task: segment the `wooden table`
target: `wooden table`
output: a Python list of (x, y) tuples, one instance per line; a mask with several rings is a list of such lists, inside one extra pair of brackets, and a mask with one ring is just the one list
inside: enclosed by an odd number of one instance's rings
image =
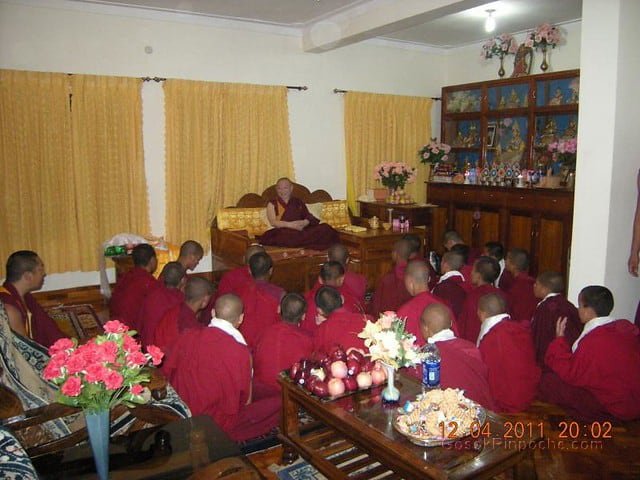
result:
[(392, 214), (393, 218), (399, 218), (403, 215), (405, 219), (409, 219), (411, 226), (425, 226), (429, 227), (431, 224), (431, 211), (437, 205), (419, 204), (390, 204), (383, 201), (377, 202), (359, 201), (360, 209), (360, 216), (366, 218), (371, 218), (376, 215), (382, 222), (387, 222), (389, 217), (388, 209), (393, 209)]
[[(491, 434), (474, 439), (469, 437), (452, 444), (428, 448), (414, 445), (394, 429), (393, 423), (398, 407), (386, 407), (381, 402), (381, 387), (331, 401), (324, 401), (312, 396), (284, 376), (279, 379), (282, 388), (283, 404), (283, 416), (281, 420), (281, 439), (285, 447), (284, 459), (300, 455), (328, 478), (333, 480), (358, 478), (363, 480), (378, 477), (393, 479), (489, 479), (502, 472), (512, 470), (514, 479), (536, 479), (530, 442), (541, 441), (536, 428), (526, 429), (520, 438), (509, 438), (508, 421), (488, 411), (487, 419)], [(398, 378), (401, 393), (400, 406), (407, 400), (413, 400), (422, 388), (416, 380), (400, 374)], [(323, 428), (307, 433), (301, 432), (297, 412), (301, 408), (323, 424)]]

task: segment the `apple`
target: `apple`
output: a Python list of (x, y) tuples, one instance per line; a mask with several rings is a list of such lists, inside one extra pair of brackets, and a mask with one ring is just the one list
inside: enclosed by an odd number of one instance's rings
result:
[(367, 371), (361, 371), (357, 376), (356, 378), (357, 384), (360, 389), (363, 389), (371, 387), (372, 383), (372, 374)]
[(349, 359), (346, 364), (347, 368), (348, 375), (351, 376), (356, 376), (360, 371), (360, 364), (357, 360), (353, 359)]
[(346, 391), (350, 392), (358, 389), (358, 384), (356, 378), (352, 376), (350, 376), (343, 379), (343, 382), (345, 386)]
[(329, 391), (327, 382), (316, 380), (314, 383), (312, 393), (317, 396), (323, 398), (329, 396)]
[(370, 359), (365, 357), (363, 361), (360, 366), (360, 371), (369, 372), (373, 369), (374, 365), (371, 361)]
[(332, 378), (327, 385), (329, 394), (334, 397), (341, 395), (345, 392), (345, 384), (341, 378)]
[(300, 362), (295, 362), (290, 369), (289, 373), (289, 377), (294, 380), (297, 374), (300, 369)]
[(372, 383), (375, 385), (379, 385), (383, 384), (386, 380), (386, 374), (384, 370), (374, 369), (371, 373)]
[(316, 382), (319, 381), (318, 377), (311, 375), (304, 386), (305, 389), (311, 393), (313, 392), (313, 388)]
[(347, 377), (348, 371), (347, 364), (343, 361), (339, 360), (333, 362), (330, 367), (331, 375), (336, 378), (341, 379)]
[(333, 348), (329, 355), (333, 362), (334, 361), (343, 361), (343, 362), (347, 360), (346, 353), (342, 347), (338, 345)]
[(364, 360), (365, 356), (362, 351), (356, 348), (352, 347), (347, 351), (347, 360), (354, 360), (361, 364)]

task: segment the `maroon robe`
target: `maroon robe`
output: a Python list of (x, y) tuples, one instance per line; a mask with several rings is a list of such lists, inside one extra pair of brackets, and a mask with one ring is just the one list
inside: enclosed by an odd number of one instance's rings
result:
[(250, 349), (255, 348), (260, 335), (264, 329), (276, 323), (280, 322), (278, 311), (281, 295), (285, 291), (268, 282), (251, 280), (253, 281), (248, 282), (239, 290), (238, 295), (242, 299), (244, 310), (244, 319), (239, 328), (245, 339)]
[(507, 292), (507, 296), (509, 301), (511, 317), (518, 321), (530, 322), (533, 314), (539, 301), (536, 297), (533, 291), (533, 286), (536, 279), (521, 271), (513, 280)]
[(176, 306), (184, 301), (184, 296), (183, 292), (176, 288), (168, 288), (164, 285), (161, 285), (152, 291), (144, 300), (138, 316), (138, 335), (144, 347), (153, 343), (155, 331), (167, 310)]
[(202, 325), (198, 321), (196, 314), (183, 302), (167, 310), (158, 324), (153, 336), (153, 344), (163, 350), (168, 356), (179, 335), (189, 329), (201, 329)]
[(157, 286), (159, 282), (154, 278), (152, 274), (140, 267), (134, 267), (133, 269), (125, 273), (122, 277), (116, 284), (109, 305), (111, 318), (120, 320), (127, 325), (132, 328), (135, 324), (140, 306), (149, 292)]
[[(304, 330), (313, 335), (318, 327), (316, 322), (317, 312), (317, 306), (315, 302), (315, 296), (317, 292), (323, 285), (317, 282), (311, 290), (307, 292), (304, 296), (307, 303), (307, 310), (300, 326)], [(351, 294), (351, 290), (345, 288), (344, 285), (338, 289), (344, 300), (342, 307), (344, 310), (355, 313), (364, 313), (364, 308), (362, 303)]]
[(461, 285), (467, 293), (475, 288), (471, 282), (471, 276), (473, 268), (473, 264), (467, 264), (460, 267), (460, 272), (463, 276), (464, 280)]
[(313, 351), (313, 338), (309, 333), (294, 325), (281, 321), (265, 330), (259, 339), (255, 349), (253, 367), (254, 365), (254, 379), (266, 385), (279, 388), (277, 380), (280, 372), (289, 368), (296, 362), (310, 357)]
[(329, 353), (334, 346), (339, 345), (346, 350), (352, 347), (361, 349), (367, 351), (363, 340), (357, 336), (364, 328), (366, 321), (369, 317), (361, 313), (353, 313), (340, 308), (330, 314), (326, 320), (319, 326), (315, 333), (314, 340), (314, 351), (320, 353)]
[(240, 266), (223, 274), (217, 288), (217, 297), (231, 293), (237, 295), (238, 291), (242, 288), (245, 283), (253, 280), (248, 266)]
[(485, 284), (474, 288), (468, 293), (464, 302), (461, 315), (458, 318), (458, 328), (460, 332), (460, 336), (472, 342), (476, 342), (480, 331), (481, 323), (477, 313), (479, 299), (486, 294), (497, 293), (506, 299), (506, 295), (502, 291), (490, 284)]
[(571, 346), (582, 332), (583, 326), (579, 318), (577, 308), (562, 295), (560, 294), (544, 299), (534, 312), (531, 323), (531, 328), (536, 356), (536, 360), (539, 366), (544, 369), (544, 359), (548, 346), (556, 337), (556, 325), (559, 317), (567, 317), (567, 321), (565, 333), (565, 337)]
[(582, 388), (590, 392), (611, 415), (622, 420), (631, 420), (640, 418), (640, 340), (637, 327), (626, 320), (617, 320), (611, 323), (597, 327), (581, 338), (576, 351), (572, 353), (571, 346), (564, 337), (558, 337), (549, 345), (545, 357), (545, 362), (558, 376), (562, 381), (571, 386)]
[(367, 281), (365, 276), (361, 274), (353, 272), (346, 270), (344, 276), (343, 287), (349, 290), (354, 297), (363, 304), (365, 297), (367, 285)]
[(499, 279), (498, 285), (499, 286), (497, 287), (506, 292), (509, 290), (514, 280), (513, 276), (509, 271), (505, 269)]
[(220, 329), (212, 327), (207, 327), (199, 330), (189, 330), (181, 334), (175, 345), (175, 354), (167, 359), (165, 370), (171, 384), (189, 407), (193, 416), (208, 414), (234, 441), (242, 441), (265, 434), (278, 424), (280, 409), (280, 400), (278, 396), (260, 398), (254, 391), (253, 401), (247, 405), (250, 396), (251, 374), (251, 358), (248, 348)]
[(271, 201), (276, 211), (284, 209), (280, 220), (289, 222), (291, 221), (304, 220), (309, 220), (309, 225), (301, 231), (289, 228), (273, 228), (267, 231), (258, 238), (261, 244), (266, 245), (273, 245), (287, 247), (303, 247), (315, 250), (325, 250), (330, 246), (339, 241), (339, 233), (327, 224), (320, 224), (318, 219), (311, 214), (303, 201), (295, 197), (291, 197), (288, 203), (284, 204), (280, 198)]
[(462, 312), (463, 305), (466, 298), (467, 293), (463, 286), (464, 281), (461, 277), (456, 275), (448, 278), (434, 286), (432, 291), (433, 295), (443, 300), (452, 310), (456, 318), (459, 318)]
[(397, 309), (412, 298), (410, 294), (407, 290), (404, 283), (404, 275), (407, 264), (406, 262), (398, 262), (391, 271), (382, 276), (375, 291), (371, 301), (369, 313), (377, 320), (381, 312), (388, 311), (397, 311)]
[(535, 357), (530, 330), (524, 325), (507, 317), (494, 326), (482, 339), (478, 347), (488, 370), (489, 385), (498, 411), (512, 413), (525, 411), (534, 399), (536, 395), (541, 373), (535, 362)]
[[(426, 291), (420, 293), (400, 307), (397, 311), (398, 318), (406, 318), (406, 331), (412, 334), (416, 337), (416, 344), (421, 346), (425, 344), (425, 340), (422, 336), (420, 326), (420, 318), (426, 307), (433, 304), (445, 304), (440, 299), (434, 296), (430, 292)], [(455, 316), (449, 308), (452, 324), (452, 329), (456, 334), (457, 328), (455, 320)]]
[[(458, 388), (463, 390), (466, 397), (478, 403), (487, 409), (495, 411), (496, 405), (490, 390), (488, 380), (488, 370), (482, 359), (479, 349), (472, 343), (464, 339), (454, 338), (454, 339), (435, 342), (439, 350), (441, 357), (440, 388)], [(411, 375), (422, 381), (422, 365), (405, 370)]]
[[(30, 293), (26, 293), (23, 300), (13, 285), (6, 281), (2, 286), (5, 291), (0, 291), (0, 299), (4, 304), (12, 306), (20, 312), (26, 331), (34, 341), (48, 348), (59, 339), (65, 337), (64, 333), (60, 331), (55, 322), (38, 303), (34, 296)], [(27, 324), (30, 312), (31, 316), (31, 332), (28, 331)]]

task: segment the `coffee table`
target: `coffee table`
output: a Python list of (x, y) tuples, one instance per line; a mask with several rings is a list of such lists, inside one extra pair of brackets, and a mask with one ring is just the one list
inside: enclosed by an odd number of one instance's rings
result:
[[(282, 388), (283, 408), (280, 437), (285, 447), (283, 461), (293, 460), (299, 454), (329, 479), (371, 479), (375, 478), (396, 479), (487, 479), (507, 470), (513, 470), (513, 479), (536, 479), (532, 446), (542, 438), (534, 428), (518, 430), (516, 439), (508, 420), (487, 411), (488, 427), (476, 439), (468, 437), (450, 444), (433, 447), (416, 446), (393, 428), (398, 406), (384, 406), (381, 401), (382, 386), (334, 400), (324, 401), (313, 396), (283, 375), (279, 380)], [(400, 406), (407, 400), (413, 400), (422, 388), (418, 381), (400, 373), (397, 377), (401, 393)], [(308, 433), (302, 432), (298, 421), (298, 409), (303, 409), (322, 424), (321, 428)]]

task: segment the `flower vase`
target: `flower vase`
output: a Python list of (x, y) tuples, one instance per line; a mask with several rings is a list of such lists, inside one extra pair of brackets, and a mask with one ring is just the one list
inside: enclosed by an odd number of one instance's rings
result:
[(543, 58), (543, 60), (540, 66), (540, 69), (544, 72), (546, 72), (548, 69), (547, 56), (547, 47), (548, 46), (544, 45), (540, 48), (542, 48)]
[(387, 376), (387, 385), (382, 392), (382, 398), (385, 403), (398, 403), (400, 396), (400, 392), (395, 386), (395, 368), (389, 364), (383, 363)]
[(498, 72), (499, 77), (501, 78), (505, 75), (505, 71), (503, 63), (504, 61), (504, 55), (500, 55), (500, 68)]
[(102, 410), (94, 413), (84, 412), (88, 434), (94, 458), (97, 473), (100, 480), (108, 480), (109, 462), (109, 410)]

